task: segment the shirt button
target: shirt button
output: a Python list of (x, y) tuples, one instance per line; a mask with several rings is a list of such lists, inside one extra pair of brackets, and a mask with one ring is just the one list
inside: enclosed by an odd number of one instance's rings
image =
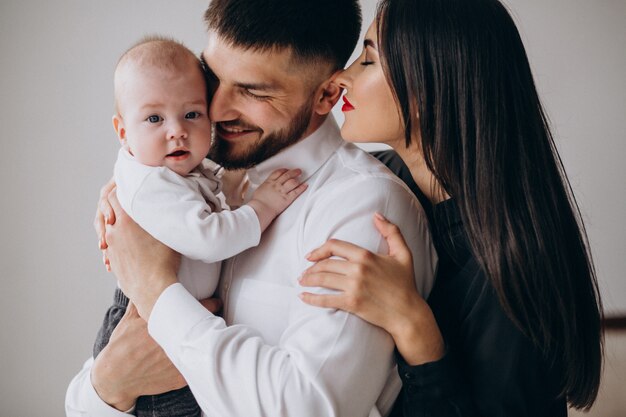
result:
[(411, 380), (413, 379), (413, 375), (411, 373), (407, 372), (404, 374), (404, 378), (407, 380)]

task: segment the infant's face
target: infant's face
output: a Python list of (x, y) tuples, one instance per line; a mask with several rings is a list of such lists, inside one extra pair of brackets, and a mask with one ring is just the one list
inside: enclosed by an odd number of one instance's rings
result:
[(211, 127), (208, 115), (207, 97), (204, 79), (200, 69), (194, 65), (189, 65), (187, 70), (180, 72), (150, 68), (127, 72), (124, 76), (122, 91), (118, 92), (118, 99), (126, 141), (129, 150), (140, 163), (151, 166), (164, 166), (181, 175), (186, 175), (206, 157), (211, 144)]

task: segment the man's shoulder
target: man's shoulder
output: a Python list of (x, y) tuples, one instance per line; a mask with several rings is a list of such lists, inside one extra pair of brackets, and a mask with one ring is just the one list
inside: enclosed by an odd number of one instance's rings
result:
[(356, 190), (365, 187), (375, 193), (378, 191), (389, 191), (393, 190), (403, 192), (412, 197), (411, 191), (404, 182), (391, 172), (384, 164), (364, 150), (351, 143), (346, 142), (339, 147), (320, 171), (321, 187), (326, 188), (347, 188), (346, 192), (361, 192)]

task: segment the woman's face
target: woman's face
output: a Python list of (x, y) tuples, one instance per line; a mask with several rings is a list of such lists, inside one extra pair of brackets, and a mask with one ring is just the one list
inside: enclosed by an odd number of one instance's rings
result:
[(404, 143), (404, 129), (402, 120), (390, 86), (385, 78), (379, 57), (376, 22), (370, 25), (366, 34), (361, 55), (342, 73), (335, 80), (346, 92), (343, 98), (344, 103), (342, 109), (345, 116), (345, 121), (341, 129), (342, 137), (347, 141), (360, 143), (373, 142), (387, 143), (392, 146), (397, 143)]

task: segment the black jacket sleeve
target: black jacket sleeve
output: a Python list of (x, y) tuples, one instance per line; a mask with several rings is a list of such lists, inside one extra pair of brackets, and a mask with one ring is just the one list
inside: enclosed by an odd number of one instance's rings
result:
[(468, 393), (464, 388), (459, 378), (458, 372), (448, 355), (437, 361), (418, 366), (409, 366), (400, 355), (396, 354), (398, 365), (398, 371), (403, 383), (402, 390), (389, 417), (429, 417), (433, 416), (444, 417), (478, 416)]

